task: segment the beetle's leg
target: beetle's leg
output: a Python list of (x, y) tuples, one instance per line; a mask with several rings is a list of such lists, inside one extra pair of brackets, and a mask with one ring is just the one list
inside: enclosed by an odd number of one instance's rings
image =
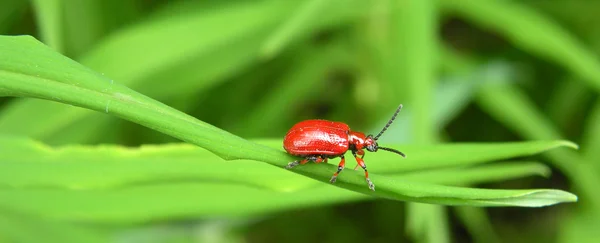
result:
[(365, 173), (365, 177), (369, 187), (371, 190), (375, 191), (375, 187), (371, 180), (370, 180), (366, 166), (363, 159), (361, 157), (355, 156), (355, 158), (357, 162), (358, 165), (364, 169)]
[(289, 169), (290, 169), (296, 166), (305, 164), (310, 161), (310, 158), (309, 158), (302, 160), (298, 160), (288, 163), (288, 165), (284, 168)]
[(338, 166), (338, 169), (334, 174), (330, 180), (331, 183), (335, 183), (336, 179), (340, 172), (344, 169), (345, 165), (345, 158), (342, 154), (341, 159), (341, 160)]
[(286, 169), (290, 169), (294, 167), (299, 165), (303, 165), (311, 161), (316, 163), (320, 163), (324, 161), (324, 156), (320, 156), (319, 155), (315, 156), (309, 156), (302, 160), (298, 160), (288, 163), (288, 166), (287, 164)]
[[(364, 158), (365, 153), (364, 152), (363, 150), (359, 150), (355, 151), (352, 151), (354, 157), (357, 157), (357, 153), (359, 155), (361, 155), (361, 159)], [(357, 170), (359, 168), (360, 164), (356, 163), (358, 164), (354, 167), (354, 170)]]

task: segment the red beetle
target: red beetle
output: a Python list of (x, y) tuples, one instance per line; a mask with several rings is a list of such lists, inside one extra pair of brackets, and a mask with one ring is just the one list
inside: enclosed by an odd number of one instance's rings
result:
[(294, 125), (288, 132), (284, 140), (284, 149), (290, 154), (296, 156), (303, 157), (303, 160), (297, 160), (289, 163), (285, 168), (290, 169), (300, 164), (304, 164), (310, 161), (317, 163), (326, 162), (330, 158), (341, 157), (341, 160), (336, 171), (330, 180), (331, 184), (335, 182), (339, 173), (345, 168), (345, 159), (344, 154), (350, 149), (357, 162), (355, 169), (359, 166), (363, 168), (365, 172), (365, 177), (370, 189), (374, 191), (374, 185), (369, 178), (368, 172), (365, 164), (363, 160), (365, 154), (363, 148), (371, 152), (375, 152), (380, 149), (396, 153), (406, 158), (405, 154), (397, 150), (378, 146), (377, 140), (388, 128), (392, 123), (403, 106), (401, 104), (383, 129), (374, 137), (371, 135), (366, 136), (361, 132), (351, 131), (349, 126), (346, 123), (323, 120), (305, 120)]

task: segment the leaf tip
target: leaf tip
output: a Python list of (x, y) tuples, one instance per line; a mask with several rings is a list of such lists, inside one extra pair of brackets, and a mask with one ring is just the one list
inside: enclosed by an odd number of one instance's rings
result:
[(566, 140), (561, 140), (558, 145), (561, 146), (563, 146), (571, 148), (577, 150), (579, 149), (579, 145), (573, 142)]

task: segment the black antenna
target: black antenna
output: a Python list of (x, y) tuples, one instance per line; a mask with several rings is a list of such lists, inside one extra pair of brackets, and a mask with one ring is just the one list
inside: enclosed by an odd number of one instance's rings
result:
[(406, 158), (406, 155), (403, 153), (397, 150), (390, 148), (382, 147), (378, 147), (378, 149), (380, 149), (388, 151), (399, 154), (400, 155), (405, 158)]
[(374, 140), (378, 140), (378, 139), (389, 127), (393, 122), (400, 111), (402, 109), (403, 105), (401, 103), (391, 118), (385, 126), (378, 135), (374, 137)]

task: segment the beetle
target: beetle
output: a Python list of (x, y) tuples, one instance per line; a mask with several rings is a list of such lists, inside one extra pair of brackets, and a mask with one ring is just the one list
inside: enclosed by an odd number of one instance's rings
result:
[(380, 149), (398, 154), (405, 158), (405, 154), (395, 149), (379, 146), (377, 142), (379, 138), (391, 125), (402, 108), (401, 103), (391, 118), (379, 133), (375, 136), (369, 135), (365, 136), (363, 132), (352, 131), (346, 123), (317, 119), (301, 121), (290, 128), (284, 139), (283, 146), (287, 153), (296, 156), (304, 158), (289, 163), (285, 168), (290, 169), (296, 166), (305, 164), (311, 161), (317, 163), (327, 163), (328, 159), (333, 158), (340, 157), (341, 161), (339, 162), (337, 170), (329, 181), (334, 184), (338, 176), (345, 167), (345, 154), (349, 149), (357, 161), (357, 165), (354, 169), (356, 170), (359, 166), (363, 168), (366, 180), (370, 189), (374, 191), (375, 186), (369, 177), (367, 169), (363, 159), (365, 154), (364, 149), (371, 152), (376, 152)]

